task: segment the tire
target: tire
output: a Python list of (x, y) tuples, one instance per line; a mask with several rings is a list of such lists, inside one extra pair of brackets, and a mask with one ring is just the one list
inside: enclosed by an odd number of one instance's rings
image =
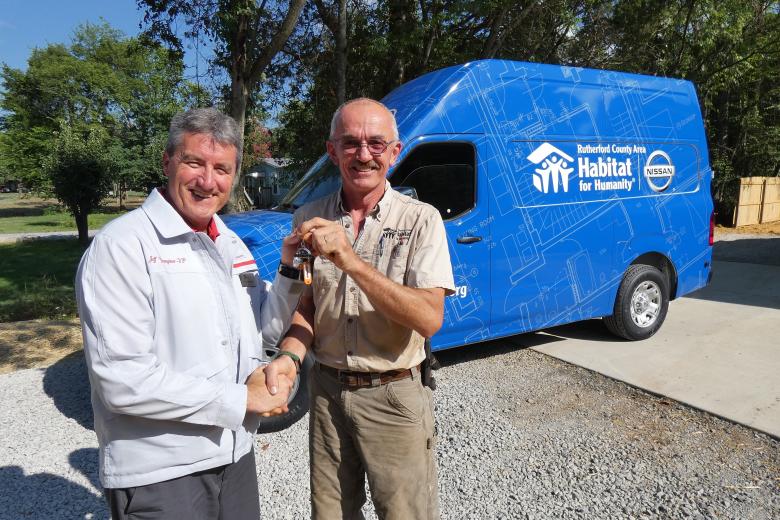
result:
[(260, 417), (257, 433), (271, 433), (281, 431), (291, 426), (301, 419), (309, 411), (309, 402), (308, 381), (309, 375), (314, 363), (313, 356), (307, 355), (302, 361), (301, 371), (298, 375), (292, 390), (288, 404), (289, 411), (287, 413), (271, 417)]
[(614, 334), (625, 339), (635, 341), (647, 339), (656, 333), (664, 322), (668, 310), (669, 298), (669, 283), (665, 275), (655, 267), (638, 263), (629, 267), (624, 276), (617, 294), (612, 315), (603, 318), (606, 327)]

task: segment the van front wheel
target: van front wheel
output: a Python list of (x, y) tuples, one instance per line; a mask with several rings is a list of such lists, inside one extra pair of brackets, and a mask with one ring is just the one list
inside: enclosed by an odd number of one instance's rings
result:
[(669, 299), (668, 281), (662, 272), (652, 266), (640, 264), (630, 266), (621, 283), (616, 299), (612, 316), (603, 317), (604, 323), (610, 331), (616, 335), (629, 340), (642, 340), (650, 337), (657, 332), (663, 323), (667, 314)]

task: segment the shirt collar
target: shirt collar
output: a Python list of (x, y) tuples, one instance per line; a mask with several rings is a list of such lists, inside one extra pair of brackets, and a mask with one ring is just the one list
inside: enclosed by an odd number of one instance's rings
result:
[[(367, 215), (374, 217), (376, 220), (381, 221), (384, 214), (386, 214), (391, 200), (395, 195), (396, 192), (392, 188), (387, 178), (385, 181), (385, 190), (382, 197)], [(344, 206), (342, 196), (342, 189), (338, 189), (336, 201), (338, 210), (343, 216), (349, 213)]]
[[(154, 188), (141, 207), (164, 238), (171, 238), (189, 233), (193, 233), (198, 231), (190, 227), (179, 214), (176, 210), (166, 199), (161, 191), (162, 189)], [(214, 242), (221, 232), (224, 232), (225, 227), (219, 216), (215, 214), (212, 218), (206, 230), (205, 231)]]

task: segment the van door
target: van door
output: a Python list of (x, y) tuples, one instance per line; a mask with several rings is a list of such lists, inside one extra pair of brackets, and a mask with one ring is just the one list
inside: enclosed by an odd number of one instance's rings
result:
[[(495, 216), (493, 235), (496, 246), (493, 252), (493, 277), (491, 291), (493, 302), (491, 334), (497, 336), (519, 333), (609, 314), (615, 297), (610, 290), (623, 273), (615, 270), (612, 260), (615, 246), (614, 223), (624, 219), (625, 204), (614, 191), (600, 193), (588, 200), (576, 184), (576, 142), (534, 141), (509, 141), (504, 144), (505, 154), (496, 158), (497, 164), (489, 181), (494, 200), (493, 211)], [(544, 154), (544, 160), (533, 160)]]
[(448, 135), (416, 138), (407, 143), (408, 152), (392, 172), (390, 182), (395, 187), (401, 186), (414, 188), (419, 199), (432, 205), (439, 210), (445, 225), (457, 292), (445, 300), (444, 324), (440, 332), (433, 337), (432, 346), (434, 350), (479, 341), (487, 338), (490, 325), (490, 213), (484, 172), (481, 172), (480, 150), (485, 139), (481, 136)]

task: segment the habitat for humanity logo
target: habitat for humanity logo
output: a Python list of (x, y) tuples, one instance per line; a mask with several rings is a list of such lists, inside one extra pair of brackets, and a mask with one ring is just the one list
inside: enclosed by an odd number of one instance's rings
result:
[(573, 158), (559, 149), (548, 143), (543, 143), (530, 154), (527, 159), (541, 167), (535, 169), (533, 176), (533, 183), (536, 189), (543, 193), (548, 193), (551, 180), (554, 193), (558, 193), (559, 185), (562, 187), (563, 192), (568, 192), (569, 180), (569, 175), (573, 172), (573, 168), (568, 168), (569, 164), (573, 162)]
[[(638, 184), (634, 175), (635, 162), (631, 157), (647, 154), (645, 146), (637, 144), (603, 143), (576, 143), (576, 181), (569, 178), (574, 171), (575, 159), (550, 143), (546, 142), (536, 148), (527, 158), (538, 167), (533, 171), (533, 185), (540, 193), (558, 193), (560, 186), (562, 193), (568, 193), (570, 182), (574, 185), (576, 191), (583, 192), (624, 191), (629, 192)], [(647, 168), (644, 175), (668, 175), (668, 164), (659, 165), (653, 164), (654, 168), (649, 174)], [(653, 187), (658, 191), (665, 189), (668, 183), (662, 187)]]

